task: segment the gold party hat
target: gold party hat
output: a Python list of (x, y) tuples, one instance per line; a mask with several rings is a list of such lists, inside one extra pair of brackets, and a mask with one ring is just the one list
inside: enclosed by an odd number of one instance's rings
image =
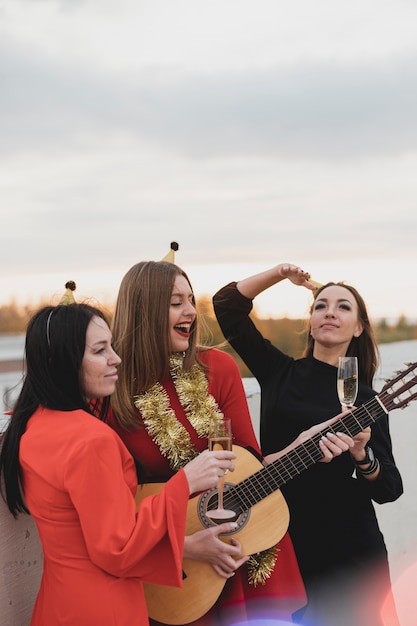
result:
[(76, 289), (76, 283), (73, 281), (68, 281), (65, 285), (65, 291), (60, 301), (59, 300), (59, 305), (67, 305), (76, 303), (73, 293)]
[(174, 241), (175, 242), (171, 242), (169, 252), (160, 260), (162, 261), (169, 262), (174, 264), (175, 262), (175, 252), (178, 251), (179, 247), (178, 243)]

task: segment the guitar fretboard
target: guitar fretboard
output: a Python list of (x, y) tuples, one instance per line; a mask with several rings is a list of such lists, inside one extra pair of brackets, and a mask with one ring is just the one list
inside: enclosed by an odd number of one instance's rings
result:
[(297, 476), (306, 469), (318, 462), (323, 456), (319, 446), (320, 439), (328, 433), (342, 432), (352, 437), (371, 425), (388, 412), (377, 395), (365, 404), (348, 413), (325, 429), (317, 433), (311, 438), (293, 449), (266, 467), (225, 491), (224, 496), (224, 507), (233, 509), (236, 513), (241, 514)]

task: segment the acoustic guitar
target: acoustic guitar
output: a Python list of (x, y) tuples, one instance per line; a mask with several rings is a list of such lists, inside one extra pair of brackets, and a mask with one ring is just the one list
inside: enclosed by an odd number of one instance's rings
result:
[[(330, 432), (343, 432), (353, 437), (392, 410), (404, 407), (417, 398), (417, 393), (411, 391), (417, 382), (416, 370), (417, 363), (411, 363), (393, 379), (389, 380), (375, 397), (346, 414), (331, 425), (296, 447), (266, 467), (249, 451), (238, 446), (232, 446), (236, 456), (234, 472), (228, 474), (224, 495), (224, 507), (235, 512), (231, 520), (238, 524), (234, 531), (221, 535), (222, 540), (227, 541), (233, 536), (241, 543), (243, 554), (254, 554), (276, 545), (286, 533), (289, 523), (289, 511), (280, 488), (303, 471), (321, 460), (322, 455), (319, 445), (320, 438)], [(184, 625), (201, 617), (210, 610), (223, 590), (226, 580), (218, 575), (208, 563), (184, 558), (183, 565), (183, 584), (181, 588), (160, 585), (144, 584), (148, 611), (151, 618), (168, 625)], [(217, 489), (212, 489), (190, 498), (187, 511), (186, 535), (214, 526), (216, 522), (205, 514), (217, 505)], [(145, 497), (159, 492), (163, 487), (163, 483), (148, 483), (138, 487), (136, 498), (137, 506)]]

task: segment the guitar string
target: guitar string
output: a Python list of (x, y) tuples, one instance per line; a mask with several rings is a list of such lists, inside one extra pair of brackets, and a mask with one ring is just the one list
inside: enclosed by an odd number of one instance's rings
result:
[[(409, 368), (390, 381), (390, 392), (385, 388), (365, 404), (355, 409), (339, 419), (331, 426), (318, 433), (311, 438), (268, 466), (261, 469), (241, 482), (226, 489), (224, 495), (224, 507), (233, 509), (238, 515), (269, 495), (274, 491), (312, 465), (319, 461), (323, 456), (319, 447), (319, 442), (322, 436), (329, 432), (344, 432), (352, 437), (377, 420), (395, 406), (394, 400), (403, 390), (408, 390), (410, 394), (408, 401), (415, 399), (417, 394), (411, 394), (409, 388), (415, 385), (415, 377), (406, 383), (405, 378), (411, 371), (416, 369), (416, 364), (410, 364)], [(394, 386), (399, 380), (403, 383), (400, 390), (395, 390)], [(402, 407), (405, 402), (397, 404)]]
[[(320, 439), (328, 432), (344, 432), (350, 436), (353, 436), (368, 426), (385, 413), (377, 399), (373, 397), (371, 401), (339, 419), (336, 423), (315, 435), (309, 440), (298, 446), (268, 466), (261, 469), (256, 473), (224, 491), (224, 507), (229, 508), (234, 504), (235, 511), (237, 501), (241, 513), (252, 506), (312, 465), (319, 461), (323, 456), (319, 446)], [(369, 410), (368, 405), (372, 405)], [(373, 415), (370, 411), (374, 411)]]

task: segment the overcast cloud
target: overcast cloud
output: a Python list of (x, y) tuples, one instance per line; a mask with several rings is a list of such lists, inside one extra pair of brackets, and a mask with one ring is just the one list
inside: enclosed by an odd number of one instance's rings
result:
[(0, 0), (0, 204), (3, 218), (0, 236), (0, 284), (2, 301), (17, 293), (27, 278), (29, 294), (35, 277), (53, 272), (124, 271), (137, 260), (162, 256), (172, 238), (181, 242), (179, 262), (187, 268), (199, 264), (259, 263), (267, 265), (284, 259), (302, 264), (327, 263), (339, 272), (339, 263), (364, 263), (381, 291), (386, 285), (372, 264), (382, 262), (392, 268), (391, 281), (408, 270), (407, 284), (415, 284), (417, 206), (417, 41), (415, 35), (417, 4), (406, 0), (348, 2), (297, 0), (290, 3), (277, 0), (211, 0), (121, 0)]

